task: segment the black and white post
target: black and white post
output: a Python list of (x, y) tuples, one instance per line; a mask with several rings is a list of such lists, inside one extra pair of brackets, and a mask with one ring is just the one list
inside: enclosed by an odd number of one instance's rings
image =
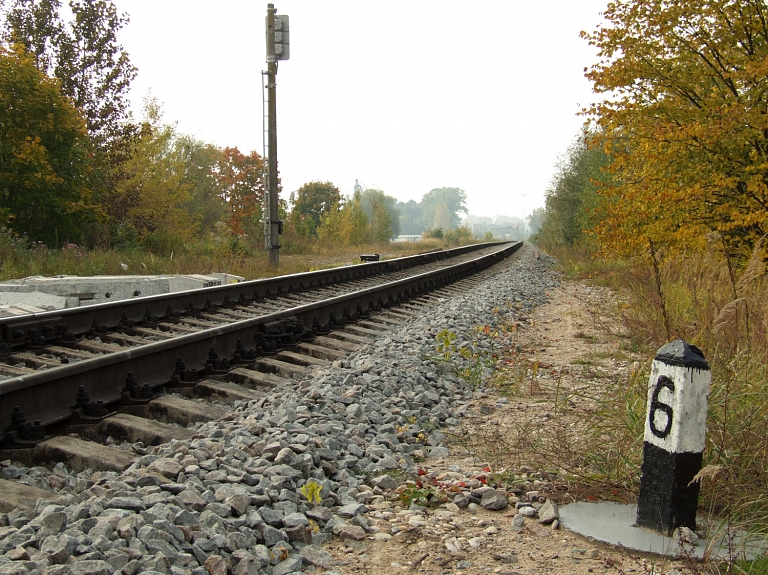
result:
[(706, 420), (711, 374), (709, 365), (699, 349), (681, 340), (676, 340), (662, 347), (654, 358), (648, 389), (648, 405), (644, 436), (644, 455), (636, 522), (638, 526), (646, 527), (670, 536), (677, 527), (687, 527), (694, 530), (699, 491), (699, 482), (690, 483), (701, 468), (706, 435)]

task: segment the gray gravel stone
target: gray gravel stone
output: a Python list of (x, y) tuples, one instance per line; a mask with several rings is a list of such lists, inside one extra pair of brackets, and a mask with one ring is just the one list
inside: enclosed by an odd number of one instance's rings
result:
[(300, 573), (302, 568), (303, 562), (302, 557), (291, 556), (280, 562), (272, 568), (272, 575), (287, 575), (293, 573)]
[(123, 509), (137, 512), (146, 510), (146, 504), (141, 499), (134, 497), (116, 497), (106, 502), (106, 508)]
[(505, 494), (499, 492), (492, 488), (490, 491), (483, 493), (480, 503), (484, 508), (491, 510), (500, 510), (505, 509), (508, 505), (508, 501)]
[(81, 560), (76, 562), (75, 562), (69, 566), (74, 575), (111, 575), (115, 572), (110, 564), (105, 561), (99, 560)]
[(543, 524), (550, 524), (559, 518), (559, 512), (556, 504), (552, 501), (549, 498), (544, 504), (538, 511), (539, 522)]
[(367, 509), (365, 505), (358, 503), (350, 503), (338, 509), (337, 513), (340, 517), (345, 518), (350, 518), (358, 515), (367, 511)]
[(264, 543), (268, 547), (272, 547), (279, 542), (288, 540), (287, 536), (284, 531), (279, 530), (269, 525), (264, 524), (259, 527)]
[(295, 512), (283, 518), (283, 525), (286, 527), (307, 526), (309, 523), (309, 521), (305, 515), (299, 512)]
[(328, 570), (334, 566), (335, 561), (332, 555), (317, 545), (307, 545), (300, 550), (299, 554), (303, 557), (306, 564)]

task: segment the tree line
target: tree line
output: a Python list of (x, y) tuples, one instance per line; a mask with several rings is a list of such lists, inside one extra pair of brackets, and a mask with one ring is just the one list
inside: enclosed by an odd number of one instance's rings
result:
[(546, 219), (538, 237), (562, 245), (586, 245), (609, 256), (634, 256), (646, 253), (650, 245), (683, 252), (701, 249), (714, 233), (728, 254), (746, 256), (768, 232), (768, 9), (762, 0), (719, 0), (660, 2), (628, 0), (610, 3), (603, 13), (605, 23), (595, 31), (581, 35), (598, 50), (599, 60), (585, 72), (601, 99), (583, 111), (590, 125), (566, 154), (547, 193)]
[[(160, 103), (148, 97), (140, 122), (129, 112), (128, 91), (137, 71), (118, 39), (118, 32), (130, 22), (127, 14), (119, 14), (111, 0), (70, 0), (65, 8), (59, 0), (0, 0), (0, 226), (51, 246), (72, 242), (107, 248), (142, 248), (166, 253), (186, 247), (195, 239), (208, 238), (237, 243), (255, 249), (263, 246), (264, 159), (256, 152), (245, 154), (235, 147), (221, 148), (177, 132), (174, 124), (164, 122)], [(459, 226), (459, 213), (466, 213), (466, 192), (457, 188), (438, 188), (426, 193), (420, 202), (399, 202), (379, 189), (359, 189), (347, 199), (331, 182), (308, 182), (279, 205), (289, 236), (350, 244), (387, 241), (400, 233), (418, 234), (433, 228), (450, 229)]]
[(290, 196), (291, 211), (290, 218), (291, 227), (301, 238), (316, 237), (323, 241), (337, 241), (351, 245), (385, 242), (400, 234), (419, 235), (453, 230), (461, 226), (460, 213), (467, 213), (465, 192), (458, 188), (435, 188), (424, 194), (419, 202), (412, 200), (406, 203), (398, 201), (381, 190), (357, 185), (351, 197), (344, 197), (336, 186), (330, 182), (315, 181), (305, 184)]

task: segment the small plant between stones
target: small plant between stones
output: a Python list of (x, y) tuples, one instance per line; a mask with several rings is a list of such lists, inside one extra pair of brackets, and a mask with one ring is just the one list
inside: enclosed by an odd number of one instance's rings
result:
[[(471, 345), (456, 345), (457, 333), (451, 330), (443, 330), (434, 337), (438, 345), (437, 350), (440, 355), (431, 359), (444, 363), (459, 364), (453, 370), (455, 375), (465, 381), (471, 389), (476, 390), (482, 386), (494, 367), (494, 363), (498, 356), (493, 350), (484, 350), (479, 348), (474, 340)], [(486, 337), (498, 337), (498, 332), (492, 332), (490, 326), (475, 326), (475, 334), (483, 333)]]

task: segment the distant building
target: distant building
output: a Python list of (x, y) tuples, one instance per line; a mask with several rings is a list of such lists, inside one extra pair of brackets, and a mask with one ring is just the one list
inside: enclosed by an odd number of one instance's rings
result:
[(412, 243), (421, 241), (422, 237), (421, 235), (398, 235), (394, 240), (395, 243)]

